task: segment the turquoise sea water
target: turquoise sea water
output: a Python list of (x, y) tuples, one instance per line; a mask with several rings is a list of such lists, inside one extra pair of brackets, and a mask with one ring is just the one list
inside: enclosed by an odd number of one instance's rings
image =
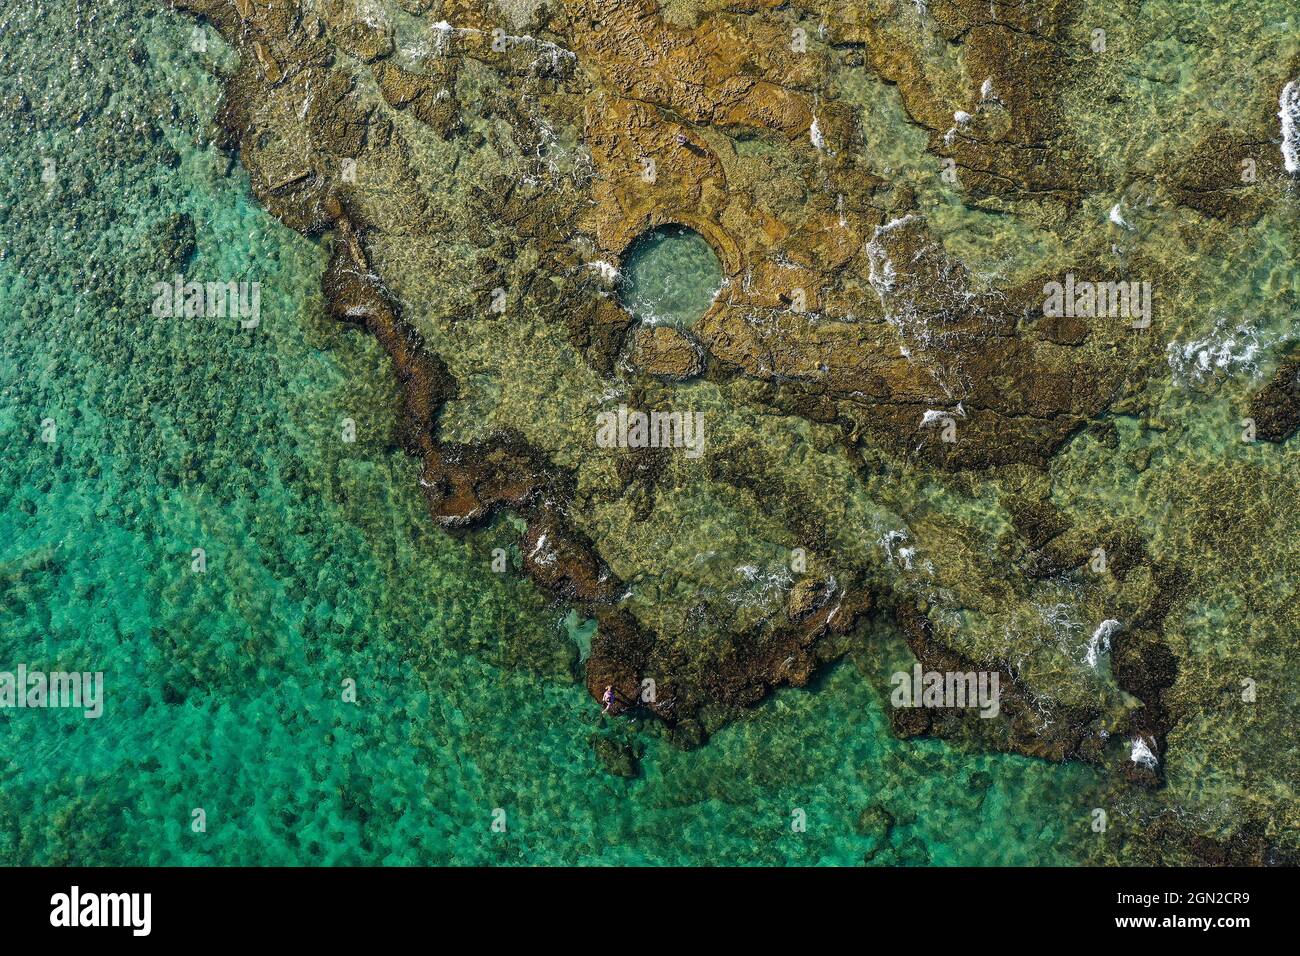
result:
[[(512, 540), (506, 523), (461, 541), (436, 531), (419, 501), (416, 468), (393, 443), (395, 384), (375, 342), (329, 324), (321, 313), (321, 248), (280, 226), (253, 200), (239, 165), (207, 140), (226, 56), (214, 34), (195, 44), (191, 23), (140, 0), (82, 3), (0, 0), (0, 317), (0, 668), (104, 671), (107, 701), (98, 721), (59, 710), (0, 711), (0, 863), (17, 864), (840, 863), (924, 864), (1068, 862), (1086, 857), (1094, 776), (1090, 770), (892, 738), (878, 685), (905, 658), (887, 634), (877, 634), (809, 691), (783, 691), (695, 752), (669, 746), (656, 727), (606, 721), (580, 684), (581, 627), (518, 580), (490, 573), (490, 548)], [(261, 282), (261, 317), (255, 330), (225, 318), (154, 319), (151, 286), (179, 274)], [(611, 775), (596, 751), (641, 755), (637, 777)]]

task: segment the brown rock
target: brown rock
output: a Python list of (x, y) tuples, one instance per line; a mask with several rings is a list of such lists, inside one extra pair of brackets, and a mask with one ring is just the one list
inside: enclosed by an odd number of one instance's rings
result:
[(1300, 360), (1290, 359), (1280, 365), (1270, 380), (1252, 399), (1250, 405), (1250, 416), (1255, 420), (1257, 438), (1276, 443), (1286, 441), (1300, 426)]
[(704, 356), (701, 348), (690, 335), (675, 327), (664, 325), (642, 326), (635, 329), (631, 361), (637, 370), (649, 375), (670, 380), (685, 380), (700, 374), (704, 367)]

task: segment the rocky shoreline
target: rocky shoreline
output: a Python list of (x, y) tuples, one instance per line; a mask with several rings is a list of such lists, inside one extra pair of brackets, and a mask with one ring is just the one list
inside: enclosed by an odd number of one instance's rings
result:
[[(849, 83), (867, 70), (897, 90), (906, 114), (972, 206), (1071, 234), (1071, 268), (1101, 283), (1140, 273), (1171, 299), (1183, 279), (1146, 250), (1117, 264), (1108, 235), (1079, 233), (1078, 218), (1097, 173), (1086, 144), (1063, 120), (1063, 99), (1094, 70), (1065, 0), (1036, 11), (963, 0), (929, 6), (930, 24), (944, 43), (961, 45), (964, 73), (948, 70), (900, 32), (903, 20), (867, 5), (811, 3), (798, 10), (751, 0), (685, 24), (669, 23), (650, 0), (583, 0), (529, 6), (515, 23), (488, 2), (403, 0), (385, 25), (343, 0), (179, 0), (176, 7), (209, 20), (242, 57), (218, 114), (226, 148), (238, 152), (259, 199), (288, 227), (326, 240), (332, 253), (322, 284), (330, 315), (376, 336), (402, 385), (401, 443), (421, 464), (421, 490), (437, 523), (462, 532), (505, 512), (523, 520), (519, 569), (541, 588), (598, 621), (584, 678), (593, 699), (613, 688), (613, 712), (636, 708), (663, 720), (688, 747), (781, 685), (800, 686), (862, 638), (863, 622), (892, 621), (924, 668), (997, 671), (1003, 690), (1002, 717), (984, 722), (958, 710), (894, 710), (897, 736), (937, 735), (1053, 760), (1081, 759), (1114, 768), (1118, 786), (1160, 787), (1170, 735), (1186, 712), (1186, 664), (1166, 633), (1170, 611), (1196, 592), (1191, 570), (1150, 552), (1148, 533), (1095, 510), (1061, 508), (1052, 464), (1071, 444), (1116, 449), (1118, 420), (1140, 415), (1150, 382), (1167, 371), (1155, 329), (1043, 314), (1042, 289), (1060, 273), (1044, 264), (992, 280), (953, 255), (909, 184), (891, 181), (854, 146), (863, 137)], [(456, 409), (475, 400), (473, 377), (494, 349), (492, 301), (503, 301), (576, 383), (602, 383), (653, 407), (670, 407), (679, 388), (701, 388), (739, 421), (800, 422), (763, 431), (763, 442), (811, 447), (808, 460), (869, 497), (890, 484), (997, 502), (997, 518), (930, 534), (952, 548), (921, 575), (917, 556), (866, 558), (852, 545), (859, 521), (814, 479), (794, 478), (734, 441), (690, 474), (675, 460), (623, 451), (612, 464), (571, 443), (589, 410), (557, 388), (555, 424), (501, 410), (471, 438)], [(775, 598), (671, 598), (651, 611), (627, 598), (655, 577), (659, 556), (626, 545), (622, 511), (653, 523), (668, 491), (690, 486), (689, 498), (714, 496), (807, 559)], [(588, 265), (618, 260), (639, 234), (667, 222), (695, 228), (717, 252), (727, 280), (712, 308), (689, 330), (634, 325)], [(1125, 621), (1110, 643), (1114, 688), (1092, 688), (1030, 640), (999, 643), (994, 627), (971, 638), (960, 619), (1039, 607), (1035, 589), (1057, 586), (1097, 614)], [(1222, 156), (1251, 158), (1267, 180), (1283, 175), (1277, 150), (1265, 147), (1269, 114), (1252, 103), (1241, 128), (1203, 139), (1156, 189), (1232, 228), (1254, 208)], [(1294, 370), (1289, 364), (1255, 401), (1262, 439), (1278, 442), (1296, 429)], [(1266, 859), (1277, 854), (1254, 823), (1240, 852), (1198, 835), (1179, 839), (1198, 858)], [(446, 302), (425, 293), (454, 255), (467, 264)], [(491, 380), (509, 389), (513, 372), (502, 364)], [(439, 192), (450, 174), (464, 191)], [(1132, 757), (1140, 740), (1152, 762)]]

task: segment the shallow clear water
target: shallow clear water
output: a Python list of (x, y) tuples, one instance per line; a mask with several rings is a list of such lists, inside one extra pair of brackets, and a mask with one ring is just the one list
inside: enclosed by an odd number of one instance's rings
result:
[(690, 326), (707, 311), (721, 287), (723, 278), (721, 263), (708, 242), (696, 230), (676, 225), (667, 225), (651, 230), (635, 239), (625, 255), (620, 268), (619, 297), (621, 303), (632, 315), (645, 322)]
[[(195, 50), (190, 23), (141, 0), (107, 0), (94, 5), (4, 0), (4, 95), (19, 89), (31, 104), (1, 130), (0, 431), (5, 447), (0, 479), (0, 666), (103, 670), (107, 712), (95, 721), (56, 711), (0, 712), (0, 862), (37, 863), (1064, 863), (1087, 858), (1099, 776), (1089, 768), (962, 750), (939, 741), (899, 742), (889, 732), (879, 686), (907, 655), (883, 630), (808, 691), (783, 691), (697, 751), (669, 747), (655, 727), (605, 721), (578, 681), (583, 634), (578, 622), (515, 579), (490, 573), (489, 550), (515, 540), (506, 522), (463, 542), (436, 531), (421, 507), (415, 466), (393, 445), (394, 389), (387, 361), (372, 340), (328, 324), (320, 312), (321, 249), (274, 222), (252, 199), (240, 168), (205, 140), (219, 92), (220, 41)], [(623, 264), (625, 302), (644, 320), (688, 324), (706, 310), (723, 279), (715, 254), (697, 233), (670, 228), (635, 246)], [(226, 320), (152, 318), (150, 285), (175, 274), (239, 276), (262, 282), (262, 323), (251, 333)], [(1146, 513), (1112, 472), (1092, 465), (1085, 442), (1058, 464), (1136, 513)], [(592, 743), (641, 751), (641, 775), (627, 780), (604, 770)], [(192, 223), (193, 249), (173, 254), (174, 238), (182, 213)], [(1200, 402), (1193, 426), (1203, 427), (1218, 411)], [(191, 830), (194, 809), (206, 812), (206, 833)], [(58, 426), (54, 442), (40, 441), (44, 419)], [(193, 548), (205, 549), (206, 571), (193, 571)], [(56, 160), (53, 182), (42, 182), (43, 158)], [(343, 419), (356, 423), (356, 442), (343, 440)], [(506, 832), (492, 831), (495, 810), (505, 810)], [(346, 680), (356, 681), (356, 703), (343, 699)]]

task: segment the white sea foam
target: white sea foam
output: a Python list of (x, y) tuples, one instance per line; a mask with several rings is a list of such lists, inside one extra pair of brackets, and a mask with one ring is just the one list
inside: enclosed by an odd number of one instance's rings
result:
[(1100, 654), (1110, 652), (1110, 642), (1111, 636), (1119, 631), (1122, 626), (1118, 620), (1112, 619), (1105, 619), (1094, 631), (1089, 641), (1085, 656), (1085, 661), (1089, 667), (1095, 670), (1099, 664)]
[(886, 532), (878, 541), (889, 560), (896, 561), (903, 566), (906, 571), (911, 569), (911, 559), (915, 552), (915, 548), (899, 547), (909, 540), (907, 530), (895, 529)]
[(545, 567), (554, 564), (559, 556), (557, 551), (548, 544), (548, 534), (544, 533), (539, 537), (535, 546), (529, 556), (536, 565)]
[(356, 6), (356, 13), (367, 25), (375, 29), (386, 29), (389, 25), (388, 12), (375, 0), (363, 0)]
[(823, 152), (827, 152), (827, 146), (825, 138), (817, 119), (814, 115), (810, 128), (810, 140), (813, 147), (819, 151)]
[(1131, 742), (1131, 761), (1140, 766), (1152, 769), (1156, 768), (1159, 762), (1145, 738), (1139, 736)]
[(1109, 210), (1109, 221), (1114, 224), (1132, 232), (1134, 227), (1123, 217), (1123, 206), (1122, 202), (1118, 202)]
[(949, 419), (956, 417), (965, 417), (964, 409), (962, 403), (958, 403), (955, 409), (951, 410), (943, 410), (929, 409), (925, 411), (918, 427), (926, 427), (938, 423), (942, 423)]
[(1286, 171), (1292, 175), (1300, 173), (1300, 81), (1291, 81), (1283, 88), (1279, 102), (1280, 109), (1279, 114), (1282, 137), (1281, 149)]
[(910, 357), (913, 344), (927, 345), (929, 341), (929, 330), (925, 316), (919, 314), (913, 301), (904, 296), (900, 302), (896, 300), (897, 272), (885, 242), (892, 233), (905, 228), (917, 219), (914, 214), (909, 214), (876, 228), (871, 241), (866, 245), (869, 267), (868, 281), (880, 299), (887, 320), (899, 330), (902, 340), (900, 348), (903, 355)]
[(586, 267), (591, 270), (596, 272), (602, 280), (611, 283), (615, 282), (620, 278), (621, 274), (620, 270), (613, 264), (605, 260), (598, 260), (586, 263)]
[(736, 607), (757, 606), (769, 603), (773, 598), (790, 590), (794, 582), (791, 572), (783, 565), (774, 565), (765, 570), (756, 565), (749, 564), (739, 566), (734, 569), (743, 581), (742, 587), (727, 592), (726, 596), (729, 603)]
[(1253, 377), (1260, 375), (1259, 360), (1266, 349), (1278, 341), (1277, 336), (1269, 337), (1245, 321), (1232, 326), (1226, 319), (1219, 319), (1211, 331), (1204, 337), (1181, 342), (1176, 340), (1167, 345), (1166, 354), (1175, 381), (1184, 386), (1201, 387), (1219, 378), (1245, 374)]

